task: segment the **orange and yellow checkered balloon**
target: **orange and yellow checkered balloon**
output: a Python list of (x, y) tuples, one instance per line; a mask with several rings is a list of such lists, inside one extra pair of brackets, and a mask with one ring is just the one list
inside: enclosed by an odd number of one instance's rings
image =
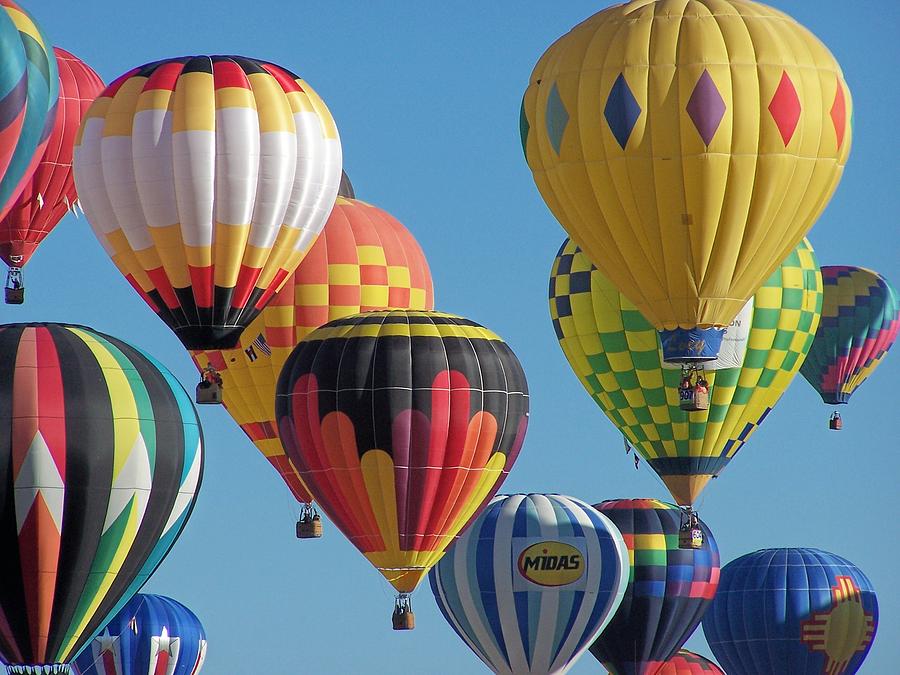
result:
[(275, 424), (275, 388), (282, 366), (296, 344), (310, 332), (329, 321), (365, 311), (390, 308), (397, 309), (431, 310), (434, 306), (432, 278), (424, 253), (410, 232), (386, 211), (361, 201), (339, 197), (321, 235), (285, 286), (245, 331), (237, 348), (223, 350), (191, 351), (194, 362), (200, 370), (211, 364), (223, 377), (223, 403), (230, 414), (283, 478), (299, 502), (310, 503), (312, 497), (284, 453)]

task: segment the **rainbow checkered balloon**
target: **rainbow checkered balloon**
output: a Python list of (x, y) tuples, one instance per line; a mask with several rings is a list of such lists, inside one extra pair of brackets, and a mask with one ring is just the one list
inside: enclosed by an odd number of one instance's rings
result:
[(615, 524), (625, 540), (631, 564), (628, 584), (623, 601), (613, 618), (590, 648), (591, 653), (614, 675), (651, 675), (676, 653), (698, 625), (718, 586), (720, 561), (717, 545), (709, 529), (700, 522), (705, 538), (701, 549), (679, 549), (679, 540), (682, 512), (677, 506), (653, 499), (622, 499), (605, 501), (595, 507)]
[(857, 388), (868, 378), (884, 357), (900, 331), (900, 295), (883, 276), (871, 270), (850, 266), (824, 266), (821, 270), (824, 285), (822, 315), (820, 323), (808, 355), (801, 368), (801, 373), (822, 397), (826, 404), (845, 404)]
[(552, 269), (549, 289), (551, 318), (561, 346), (574, 372), (600, 408), (660, 476), (679, 505), (691, 505), (711, 478), (719, 474), (767, 416), (795, 376), (812, 344), (822, 304), (822, 282), (813, 250), (805, 239), (757, 291), (746, 320), (751, 322), (740, 366), (706, 371), (710, 389), (710, 410), (687, 414), (679, 408), (680, 371), (663, 367), (656, 330), (625, 296), (595, 268), (575, 244), (567, 240), (558, 253)]

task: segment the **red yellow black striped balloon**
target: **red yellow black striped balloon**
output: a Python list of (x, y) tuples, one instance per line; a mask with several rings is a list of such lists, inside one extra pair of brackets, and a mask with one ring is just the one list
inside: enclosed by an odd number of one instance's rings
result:
[(394, 311), (361, 313), (330, 322), (301, 340), (288, 359), (278, 381), (276, 404), (279, 434), (289, 457), (329, 518), (400, 593), (410, 593), (469, 521), (483, 509), (505, 479), (521, 448), (527, 424), (529, 401), (524, 371), (511, 348), (490, 330), (470, 320), (438, 312)]
[(82, 326), (54, 324), (14, 324), (0, 326), (0, 608), (0, 662), (10, 663), (10, 673), (69, 673), (65, 666), (152, 574), (177, 539), (191, 513), (200, 484), (203, 466), (203, 443), (199, 422), (190, 398), (174, 376), (141, 351), (120, 340)]
[(297, 500), (309, 504), (312, 498), (296, 470), (287, 457), (278, 436), (275, 415), (275, 391), (279, 373), (296, 344), (315, 329), (329, 321), (361, 312), (388, 308), (430, 310), (434, 307), (433, 284), (427, 261), (418, 243), (404, 226), (386, 211), (361, 201), (339, 197), (322, 233), (288, 282), (244, 332), (236, 349), (191, 351), (199, 371), (211, 364), (223, 378), (223, 403), (230, 414), (260, 451), (279, 473)]
[(337, 128), (325, 104), (305, 81), (275, 64), (238, 56), (193, 56), (158, 61), (130, 70), (110, 84), (89, 109), (75, 144), (75, 180), (82, 206), (97, 236), (121, 272), (144, 299), (174, 331), (188, 349), (231, 348), (248, 325), (294, 271), (322, 229), (336, 197), (341, 173), (341, 148)]

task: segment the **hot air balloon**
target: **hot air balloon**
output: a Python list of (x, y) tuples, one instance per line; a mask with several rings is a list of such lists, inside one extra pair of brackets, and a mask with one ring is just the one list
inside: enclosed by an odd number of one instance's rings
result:
[(10, 268), (6, 292), (6, 303), (20, 304), (24, 299), (24, 287), (21, 268), (26, 264), (40, 243), (69, 211), (75, 211), (77, 198), (71, 169), (74, 138), (83, 116), (90, 104), (104, 87), (102, 80), (89, 66), (67, 51), (54, 46), (59, 75), (59, 101), (54, 125), (43, 153), (37, 166), (10, 210), (0, 223), (0, 257)]
[(655, 328), (660, 330), (666, 360), (689, 364), (715, 358), (722, 331), (800, 241), (827, 204), (840, 179), (851, 146), (851, 98), (837, 61), (816, 37), (784, 13), (748, 0), (696, 0), (689, 2), (634, 0), (598, 12), (555, 42), (537, 62), (524, 98), (520, 123), (526, 158), (541, 196), (575, 243)]
[(339, 198), (320, 236), (285, 286), (245, 331), (235, 349), (191, 352), (194, 362), (201, 371), (211, 365), (223, 378), (222, 396), (226, 409), (283, 478), (298, 501), (304, 505), (297, 531), (299, 536), (321, 534), (321, 523), (311, 506), (312, 498), (284, 451), (278, 436), (275, 414), (275, 387), (281, 369), (295, 345), (316, 328), (329, 321), (363, 311), (391, 308), (433, 310), (433, 287), (428, 264), (420, 247), (408, 230), (388, 213), (374, 206), (351, 199)]
[[(866, 380), (882, 360), (900, 332), (900, 293), (880, 274), (863, 268), (848, 266), (826, 266), (821, 268), (824, 286), (822, 317), (808, 355), (799, 371), (829, 405), (846, 404), (855, 390)], [(840, 429), (842, 425), (840, 414), (835, 411), (832, 415), (829, 424), (832, 429)]]
[(66, 663), (97, 633), (106, 621), (144, 584), (177, 539), (192, 510), (202, 475), (202, 436), (195, 409), (176, 378), (151, 357), (120, 340), (80, 326), (56, 324), (7, 324), (0, 327), (0, 438), (0, 504), (0, 618), (0, 654), (14, 674), (67, 673)]
[(663, 664), (674, 655), (694, 631), (716, 592), (719, 579), (719, 555), (716, 543), (706, 525), (697, 521), (704, 534), (702, 548), (682, 550), (679, 545), (681, 510), (676, 506), (651, 499), (606, 500), (596, 507), (613, 522), (622, 534), (629, 552), (631, 570), (623, 601), (610, 622), (590, 648), (591, 653), (614, 675), (654, 675)]
[(394, 310), (363, 313), (332, 321), (305, 337), (290, 354), (277, 384), (276, 415), (280, 437), (288, 456), (328, 517), (399, 592), (393, 619), (395, 630), (414, 627), (408, 597), (465, 525), (484, 508), (506, 477), (522, 446), (528, 419), (528, 390), (524, 373), (513, 351), (495, 333), (468, 319), (436, 312)]
[(150, 594), (136, 594), (112, 619), (97, 637), (86, 647), (72, 664), (73, 675), (195, 675), (201, 671), (205, 659), (207, 647), (206, 634), (198, 617), (184, 605), (166, 596)]
[(666, 661), (660, 669), (656, 671), (656, 675), (726, 675), (715, 663), (700, 655), (685, 649), (681, 649), (673, 657)]
[(720, 473), (766, 417), (791, 382), (812, 344), (822, 305), (822, 282), (813, 250), (805, 239), (755, 294), (748, 311), (742, 311), (744, 325), (727, 329), (726, 346), (732, 333), (738, 338), (749, 323), (745, 341), (727, 349), (733, 361), (711, 365), (705, 375), (709, 388), (710, 409), (686, 414), (680, 407), (682, 378), (677, 369), (665, 369), (656, 332), (642, 314), (589, 261), (572, 242), (564, 243), (553, 265), (550, 284), (550, 313), (558, 339), (573, 370), (597, 404), (662, 479), (679, 505), (690, 507), (710, 479)]
[(23, 188), (25, 182), (31, 175), (43, 152), (54, 124), (59, 86), (56, 60), (48, 42), (31, 15), (12, 0), (0, 0), (0, 53), (3, 66), (0, 76), (0, 189), (0, 218), (4, 217)]
[(582, 501), (561, 495), (519, 494), (496, 497), (430, 572), (429, 579), (439, 609), (457, 634), (493, 672), (508, 674), (566, 673), (608, 622), (621, 602), (628, 577), (628, 553), (621, 535), (610, 520)]
[(720, 587), (712, 604), (703, 618), (703, 631), (713, 653), (728, 675), (819, 675), (851, 675), (859, 670), (873, 642), (878, 624), (878, 602), (870, 581), (854, 564), (839, 556), (812, 548), (782, 548), (762, 550), (739, 557), (722, 568)]
[(336, 197), (341, 171), (341, 148), (336, 127), (327, 107), (303, 79), (274, 64), (238, 56), (194, 56), (158, 61), (130, 70), (110, 84), (90, 108), (76, 138), (74, 168), (80, 203), (98, 238), (124, 276), (188, 349), (235, 348), (239, 335), (291, 275), (321, 230)]

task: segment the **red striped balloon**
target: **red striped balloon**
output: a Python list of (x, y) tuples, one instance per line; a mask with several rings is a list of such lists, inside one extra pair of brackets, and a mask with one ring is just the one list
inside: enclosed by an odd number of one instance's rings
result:
[(83, 116), (94, 99), (102, 91), (104, 84), (95, 71), (72, 54), (54, 46), (59, 72), (60, 95), (55, 123), (40, 162), (6, 217), (0, 223), (0, 256), (7, 265), (21, 267), (25, 265), (40, 243), (69, 211), (75, 208), (76, 194), (72, 170), (72, 162), (74, 139)]

